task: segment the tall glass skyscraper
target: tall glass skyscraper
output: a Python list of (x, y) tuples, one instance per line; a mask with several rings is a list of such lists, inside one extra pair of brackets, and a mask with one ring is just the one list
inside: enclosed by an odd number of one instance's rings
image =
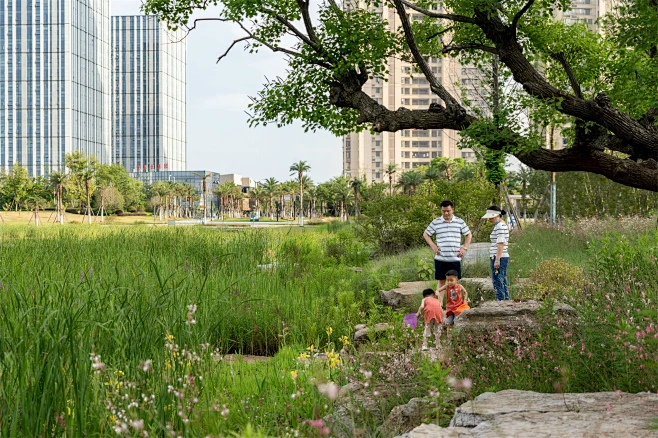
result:
[(26, 167), (31, 175), (43, 175), (53, 170), (63, 169), (64, 155), (76, 149), (97, 156), (101, 162), (109, 162), (111, 158), (111, 125), (110, 38), (110, 0), (0, 0), (0, 171), (7, 171), (15, 164)]
[(154, 16), (112, 16), (112, 68), (114, 93), (112, 105), (113, 123), (113, 162), (122, 164), (129, 172), (162, 171), (175, 171), (186, 170), (186, 45), (183, 31), (172, 32)]

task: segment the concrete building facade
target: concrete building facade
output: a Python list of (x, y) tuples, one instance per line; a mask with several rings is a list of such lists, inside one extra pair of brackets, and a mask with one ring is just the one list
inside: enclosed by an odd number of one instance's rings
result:
[(65, 154), (78, 150), (88, 155), (95, 154), (102, 163), (110, 162), (110, 98), (111, 94), (110, 73), (110, 2), (105, 0), (0, 0), (0, 171), (9, 171), (15, 164), (27, 168), (30, 175), (37, 176), (56, 170), (63, 170)]
[(112, 16), (112, 65), (113, 89), (112, 110), (113, 120), (112, 157), (114, 162), (122, 164), (130, 172), (165, 171), (185, 171), (187, 164), (186, 120), (186, 44), (183, 31), (172, 32), (154, 16)]
[[(393, 133), (386, 132), (373, 135), (368, 131), (348, 135), (343, 138), (343, 175), (357, 178), (365, 175), (368, 181), (380, 182), (388, 179), (384, 172), (390, 163), (395, 164), (399, 172), (429, 165), (434, 158), (441, 157), (475, 159), (475, 154), (471, 149), (458, 149), (459, 135), (455, 130), (404, 130)], [(388, 65), (389, 75), (386, 81), (381, 78), (370, 79), (363, 87), (363, 91), (392, 112), (402, 107), (414, 110), (427, 110), (432, 103), (441, 103), (440, 99), (431, 92), (429, 83), (422, 73), (416, 70), (415, 65), (396, 58), (391, 58)], [(463, 94), (468, 96), (470, 101), (476, 104), (484, 101), (486, 91), (481, 90), (478, 70), (465, 67), (452, 58), (429, 58), (429, 63), (432, 71), (447, 89), (458, 98)], [(383, 4), (366, 6), (363, 2), (352, 3), (347, 8), (368, 7), (386, 19), (392, 29), (400, 29), (401, 23), (395, 8)], [(422, 20), (422, 15), (409, 9), (411, 20)]]

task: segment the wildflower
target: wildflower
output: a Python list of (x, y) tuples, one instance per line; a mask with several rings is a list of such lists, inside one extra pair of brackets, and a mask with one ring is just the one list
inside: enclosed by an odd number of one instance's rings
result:
[(151, 368), (152, 361), (149, 359), (140, 363), (140, 369), (144, 372), (148, 372), (152, 369)]
[(306, 349), (312, 354), (313, 354), (315, 350), (315, 348), (313, 344), (312, 344)]
[(130, 422), (130, 426), (137, 431), (139, 431), (143, 430), (144, 426), (144, 420), (140, 420), (135, 420)]
[(101, 360), (101, 356), (93, 353), (90, 353), (90, 358), (92, 362), (92, 367), (94, 370), (94, 374), (98, 374), (102, 371), (103, 371), (107, 370), (105, 365)]
[(298, 372), (295, 370), (290, 372), (292, 380), (296, 380), (298, 376)]
[(339, 341), (343, 343), (344, 346), (350, 345), (350, 342), (347, 336), (343, 336), (339, 338)]
[(301, 353), (298, 359), (303, 360), (307, 360), (309, 357), (309, 355), (305, 353)]
[(196, 320), (194, 319), (194, 315), (197, 309), (197, 305), (195, 304), (191, 304), (187, 306), (188, 311), (187, 316), (187, 322), (185, 322), (189, 325), (193, 325), (196, 324)]
[(333, 333), (333, 329), (331, 327), (327, 327), (326, 330), (327, 335), (331, 335)]
[(323, 384), (319, 384), (317, 387), (320, 393), (324, 395), (332, 401), (336, 399), (338, 395), (339, 389), (339, 387), (335, 384), (331, 382)]

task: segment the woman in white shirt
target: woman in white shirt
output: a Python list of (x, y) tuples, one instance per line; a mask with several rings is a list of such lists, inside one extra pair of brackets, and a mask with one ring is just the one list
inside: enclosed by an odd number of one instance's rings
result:
[(507, 270), (509, 259), (508, 249), (509, 237), (509, 229), (502, 216), (507, 215), (505, 211), (496, 206), (490, 206), (482, 218), (487, 219), (495, 226), (490, 236), (491, 241), (490, 252), (490, 256), (491, 276), (497, 300), (509, 300), (510, 296), (508, 287), (507, 274)]

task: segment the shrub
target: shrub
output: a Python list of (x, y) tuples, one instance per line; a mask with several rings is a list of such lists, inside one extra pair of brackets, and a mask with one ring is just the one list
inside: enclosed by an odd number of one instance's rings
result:
[(452, 200), (455, 205), (455, 214), (464, 220), (470, 227), (474, 235), (479, 236), (478, 232), (483, 223), (480, 219), (483, 211), (490, 203), (495, 194), (495, 186), (476, 178), (471, 180), (460, 182), (441, 181), (422, 186), (414, 196), (398, 194), (368, 201), (362, 205), (363, 214), (359, 221), (360, 228), (359, 236), (363, 241), (375, 243), (380, 251), (387, 254), (397, 253), (424, 244), (422, 234), (432, 220), (440, 216), (440, 203), (446, 199)]
[(540, 299), (552, 298), (561, 299), (576, 292), (582, 291), (585, 285), (585, 272), (581, 267), (574, 266), (563, 260), (558, 258), (554, 258), (539, 263), (536, 268), (530, 272), (530, 278), (533, 284), (524, 289), (524, 295)]
[(342, 227), (336, 233), (325, 241), (325, 255), (335, 260), (340, 263), (344, 263), (353, 266), (362, 266), (367, 262), (370, 253), (365, 245), (356, 238), (352, 229)]

